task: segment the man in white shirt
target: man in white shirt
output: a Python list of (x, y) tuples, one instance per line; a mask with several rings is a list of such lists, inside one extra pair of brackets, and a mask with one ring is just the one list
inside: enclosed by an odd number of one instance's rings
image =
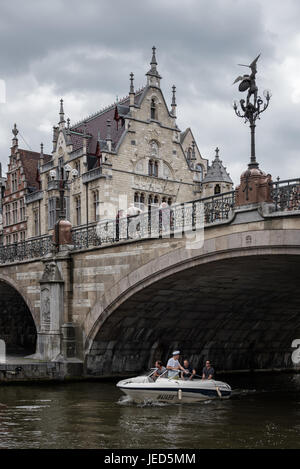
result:
[(168, 360), (167, 366), (168, 374), (168, 378), (180, 377), (179, 376), (179, 370), (182, 370), (185, 374), (185, 369), (180, 365), (179, 361), (180, 351), (175, 351), (172, 353), (172, 357)]

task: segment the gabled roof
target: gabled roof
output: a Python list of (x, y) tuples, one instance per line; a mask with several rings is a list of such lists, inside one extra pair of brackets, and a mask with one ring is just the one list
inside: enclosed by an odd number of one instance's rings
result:
[[(37, 174), (38, 164), (40, 160), (40, 153), (22, 149), (18, 149), (18, 153), (19, 153), (25, 177), (25, 181), (27, 182), (27, 187), (31, 188), (38, 191), (39, 187), (37, 180)], [(44, 154), (44, 163), (46, 163), (52, 159), (51, 155)]]

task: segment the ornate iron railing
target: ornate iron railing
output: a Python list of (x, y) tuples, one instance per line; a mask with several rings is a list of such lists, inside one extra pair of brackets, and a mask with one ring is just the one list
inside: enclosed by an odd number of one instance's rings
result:
[(5, 246), (0, 246), (0, 264), (10, 263), (18, 261), (22, 261), (28, 259), (40, 258), (51, 252), (53, 245), (51, 236), (45, 236), (41, 237), (32, 239), (22, 242), (12, 244)]
[(202, 204), (203, 202), (204, 208), (205, 224), (208, 225), (212, 223), (220, 221), (224, 221), (228, 219), (234, 207), (235, 203), (235, 191), (228, 192), (201, 199)]
[(126, 240), (134, 240), (150, 238), (168, 237), (172, 236), (179, 237), (184, 233), (197, 230), (205, 225), (227, 220), (234, 206), (234, 191), (217, 195), (203, 199), (201, 199), (164, 208), (151, 207), (151, 210), (135, 215), (93, 223), (86, 226), (73, 229), (72, 236), (74, 249), (79, 249), (115, 243)]
[(289, 211), (300, 210), (300, 179), (292, 179), (290, 180), (286, 180), (274, 182), (271, 183), (271, 197), (274, 203), (275, 207), (275, 211)]

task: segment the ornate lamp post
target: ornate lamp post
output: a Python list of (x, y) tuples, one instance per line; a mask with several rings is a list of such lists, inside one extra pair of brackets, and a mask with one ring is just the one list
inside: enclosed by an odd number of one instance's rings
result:
[[(259, 165), (256, 159), (255, 137), (256, 121), (260, 119), (260, 115), (267, 109), (272, 95), (270, 90), (265, 90), (263, 94), (265, 102), (258, 93), (258, 88), (256, 84), (257, 64), (260, 55), (258, 55), (250, 65), (238, 65), (249, 67), (252, 73), (237, 77), (233, 84), (240, 82), (238, 89), (242, 92), (248, 91), (246, 100), (234, 101), (233, 108), (237, 116), (244, 119), (245, 123), (249, 123), (251, 138), (251, 147), (250, 162), (248, 165), (248, 170), (241, 175), (241, 185), (237, 189), (237, 204), (242, 204), (246, 202), (254, 202), (269, 201), (266, 179), (270, 180), (271, 176), (266, 174), (259, 169)], [(245, 188), (241, 187), (243, 182), (245, 182)], [(250, 191), (253, 191), (251, 198)], [(251, 187), (251, 178), (253, 183)], [(262, 192), (262, 185), (264, 188)]]
[(247, 74), (236, 78), (234, 84), (240, 81), (239, 88), (240, 93), (248, 90), (246, 101), (242, 98), (240, 102), (234, 101), (233, 107), (237, 116), (244, 119), (245, 123), (249, 122), (251, 134), (251, 154), (249, 166), (249, 169), (254, 168), (258, 168), (258, 164), (256, 160), (255, 141), (255, 136), (256, 120), (260, 118), (260, 114), (266, 110), (269, 104), (272, 95), (270, 90), (265, 90), (263, 94), (266, 100), (264, 103), (263, 99), (258, 95), (258, 88), (256, 84), (257, 62), (260, 56), (259, 54), (257, 57), (249, 66), (245, 65), (239, 65), (249, 67), (251, 70), (251, 75)]
[[(78, 176), (78, 170), (74, 169), (67, 163), (64, 167), (62, 166), (59, 170), (59, 177), (58, 181), (59, 185), (59, 195), (60, 193), (59, 200), (60, 200), (59, 205), (58, 221), (55, 224), (55, 231), (54, 229), (55, 237), (55, 242), (57, 249), (60, 244), (72, 244), (65, 241), (67, 241), (63, 235), (63, 225), (69, 223), (66, 219), (65, 199), (64, 195), (66, 190), (68, 186), (73, 181), (69, 181), (70, 172), (72, 175), (72, 180)], [(56, 171), (51, 169), (50, 173), (50, 177), (54, 180), (56, 177)]]

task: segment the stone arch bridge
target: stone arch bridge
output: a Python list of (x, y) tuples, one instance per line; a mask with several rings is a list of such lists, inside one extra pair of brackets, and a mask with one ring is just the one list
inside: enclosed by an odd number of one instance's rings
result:
[(194, 366), (200, 367), (207, 356), (219, 370), (290, 368), (294, 366), (291, 357), (293, 340), (300, 337), (300, 211), (289, 205), (284, 207), (265, 203), (234, 207), (225, 200), (226, 195), (213, 199), (218, 201), (218, 216), (208, 221), (206, 210), (203, 244), (195, 235), (195, 231), (189, 234), (134, 239), (118, 237), (115, 242), (79, 244), (79, 239), (88, 239), (88, 229), (74, 233), (74, 247), (61, 246), (59, 252), (43, 251), (47, 238), (32, 241), (29, 249), (38, 251), (34, 254), (20, 256), (18, 249), (14, 254), (7, 248), (3, 252), (0, 270), (0, 337), (6, 341), (7, 347), (38, 359), (82, 363), (84, 374), (97, 376), (135, 373), (152, 366), (156, 359), (166, 360), (172, 349), (178, 348), (193, 361)]

